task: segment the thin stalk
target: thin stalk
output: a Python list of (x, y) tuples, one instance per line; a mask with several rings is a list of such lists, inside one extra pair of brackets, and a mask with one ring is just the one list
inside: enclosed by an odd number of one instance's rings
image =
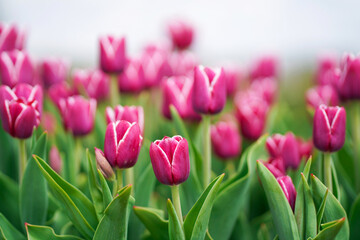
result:
[(179, 219), (181, 226), (183, 225), (183, 219), (182, 215), (181, 206), (179, 190), (179, 185), (173, 185), (172, 187), (171, 185), (172, 199), (173, 203), (175, 208), (175, 210)]
[[(126, 171), (125, 176), (126, 174), (125, 178), (126, 176), (126, 185), (130, 185), (128, 184), (134, 185), (134, 168), (132, 167), (125, 170)], [(133, 191), (134, 186), (132, 189), (132, 193)]]
[(206, 115), (203, 116), (204, 126), (204, 150), (203, 157), (204, 155), (203, 166), (203, 181), (204, 187), (205, 189), (210, 182), (211, 178), (211, 146), (210, 129), (211, 117)]
[(231, 177), (235, 175), (236, 171), (235, 164), (233, 159), (229, 160), (225, 162), (226, 165), (226, 169), (229, 174), (229, 177)]
[(328, 188), (331, 193), (333, 189), (332, 186), (332, 181), (331, 164), (331, 153), (326, 152), (322, 153), (324, 154), (324, 180), (325, 184)]
[(21, 139), (19, 139), (19, 183), (23, 182), (22, 181), (22, 178), (25, 170), (26, 164), (26, 149), (25, 140)]
[(73, 157), (74, 165), (73, 167), (70, 167), (70, 178), (72, 183), (75, 184), (77, 183), (77, 177), (80, 171), (81, 167), (81, 159), (82, 147), (81, 140), (78, 136), (74, 138), (75, 142), (75, 146), (74, 153)]
[(118, 79), (116, 74), (112, 74), (111, 77), (111, 87), (110, 92), (111, 96), (111, 105), (114, 107), (120, 103), (120, 97), (119, 92)]
[(115, 169), (116, 175), (116, 179), (114, 180), (113, 195), (115, 197), (117, 193), (123, 186), (123, 169), (117, 168)]
[(359, 191), (360, 191), (360, 144), (360, 105), (357, 101), (353, 101), (351, 104), (352, 111), (351, 112), (352, 117), (351, 121), (353, 134), (352, 134), (354, 149), (354, 157), (355, 177), (355, 186), (358, 192)]

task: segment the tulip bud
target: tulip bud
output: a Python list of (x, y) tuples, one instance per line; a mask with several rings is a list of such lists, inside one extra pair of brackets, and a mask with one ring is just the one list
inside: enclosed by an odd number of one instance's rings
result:
[(2, 52), (0, 56), (0, 77), (3, 85), (7, 85), (10, 87), (14, 87), (18, 83), (27, 83), (32, 85), (34, 83), (35, 75), (34, 67), (32, 63), (30, 58), (27, 53), (20, 51), (15, 50), (11, 52)]
[(192, 101), (193, 107), (196, 112), (206, 114), (215, 114), (220, 112), (223, 108), (225, 104), (226, 100), (226, 84), (225, 79), (224, 72), (222, 68), (214, 70), (207, 67), (200, 66), (196, 67), (195, 66), (194, 75), (193, 96)]
[(50, 98), (57, 107), (60, 108), (60, 101), (61, 99), (65, 99), (75, 94), (74, 93), (74, 92), (65, 81), (61, 83), (55, 84), (50, 87), (48, 91), (49, 96)]
[(25, 32), (19, 30), (16, 25), (11, 25), (7, 26), (1, 23), (0, 24), (0, 53), (4, 51), (11, 51), (16, 49), (18, 50), (22, 50), (24, 46), (25, 38)]
[(173, 105), (179, 114), (181, 118), (185, 119), (194, 120), (200, 120), (201, 116), (193, 110), (192, 101), (193, 94), (192, 96), (193, 86), (193, 79), (188, 77), (182, 76), (175, 76), (167, 79), (163, 82), (163, 104), (162, 111), (165, 117), (171, 119), (170, 105)]
[(119, 90), (122, 92), (127, 93), (139, 93), (144, 87), (144, 74), (143, 67), (140, 60), (138, 59), (130, 59), (123, 73), (119, 74), (118, 77)]
[(167, 185), (177, 185), (187, 180), (190, 170), (190, 165), (188, 144), (187, 140), (179, 136), (175, 136), (171, 138), (166, 136), (161, 140), (157, 140), (151, 144), (150, 149), (150, 156), (153, 168), (155, 175), (160, 182)]
[(260, 79), (253, 80), (250, 86), (250, 91), (252, 91), (257, 95), (263, 99), (270, 105), (274, 102), (276, 96), (277, 90), (277, 83), (275, 79), (273, 78), (264, 78)]
[(355, 57), (351, 55), (350, 55), (345, 58), (343, 65), (342, 72), (339, 80), (338, 87), (339, 93), (341, 98), (345, 100), (352, 99), (360, 99), (360, 57)]
[(324, 105), (320, 105), (315, 112), (314, 118), (313, 135), (313, 139), (315, 147), (322, 151), (327, 152), (332, 152), (337, 151), (343, 147), (345, 141), (346, 119), (346, 113), (344, 107), (328, 107)]
[(211, 135), (212, 145), (216, 154), (223, 159), (230, 159), (235, 157), (239, 155), (241, 151), (241, 139), (240, 135), (236, 126), (233, 122), (219, 122), (211, 127)]
[(141, 131), (139, 126), (137, 122), (129, 123), (128, 121), (120, 120), (122, 121), (113, 122), (108, 125), (106, 130), (104, 146), (104, 155), (105, 157), (112, 167), (125, 168), (129, 168), (135, 165), (137, 161), (142, 141)]
[(78, 95), (59, 100), (60, 110), (63, 120), (64, 126), (66, 130), (71, 131), (74, 136), (82, 136), (87, 134), (91, 132), (93, 128), (96, 109), (97, 104), (95, 99), (88, 100)]
[(47, 59), (42, 62), (41, 68), (42, 80), (44, 84), (45, 87), (48, 88), (53, 85), (56, 84), (61, 83), (66, 81), (67, 73), (68, 69), (68, 65), (64, 60), (60, 59)]
[(294, 211), (295, 207), (296, 197), (297, 195), (296, 190), (291, 178), (288, 176), (281, 176), (283, 177), (278, 177), (277, 180), (283, 191), (293, 211)]
[(105, 73), (100, 70), (75, 70), (73, 77), (74, 88), (78, 91), (76, 92), (80, 94), (83, 89), (89, 97), (98, 100), (106, 99), (109, 94), (110, 86), (110, 78)]
[(275, 177), (276, 178), (286, 175), (285, 165), (283, 159), (281, 158), (270, 158), (269, 161), (264, 163), (264, 164), (268, 169)]
[(22, 139), (28, 138), (32, 135), (33, 129), (39, 125), (41, 117), (42, 109), (42, 100), (43, 96), (41, 87), (37, 85), (33, 87), (27, 84), (20, 83), (15, 88), (11, 89), (9, 87), (4, 85), (0, 87), (0, 114), (2, 122), (3, 127), (11, 136)]
[(99, 168), (102, 174), (103, 174), (105, 178), (109, 179), (113, 179), (115, 175), (115, 174), (111, 166), (105, 157), (103, 152), (99, 149), (95, 147), (95, 156), (96, 158), (98, 170)]
[(173, 52), (169, 57), (169, 65), (171, 70), (170, 74), (167, 75), (170, 76), (182, 76), (187, 75), (185, 76), (193, 75), (193, 71), (196, 66), (198, 62), (195, 55), (192, 52), (188, 51), (183, 51), (179, 52)]
[(260, 78), (265, 78), (269, 77), (272, 78), (272, 77), (276, 78), (278, 74), (277, 72), (278, 70), (278, 66), (277, 60), (275, 57), (271, 56), (265, 56), (257, 60), (250, 71), (250, 79), (253, 80)]
[(107, 124), (118, 121), (123, 120), (133, 123), (135, 122), (138, 123), (141, 131), (143, 134), (144, 126), (144, 114), (143, 107), (139, 106), (123, 106), (119, 105), (112, 109), (111, 107), (107, 107), (106, 110), (106, 116)]
[(323, 56), (319, 59), (318, 64), (318, 66), (316, 74), (316, 82), (320, 85), (330, 84), (329, 77), (331, 77), (332, 76), (328, 74), (330, 73), (334, 73), (334, 71), (336, 68), (336, 58), (333, 56), (328, 56), (330, 55), (326, 56)]
[(279, 158), (283, 159), (284, 163), (286, 169), (290, 168), (297, 169), (300, 163), (300, 161), (298, 143), (293, 133), (288, 133), (285, 135), (276, 134), (271, 137), (268, 137), (266, 141), (266, 147), (271, 157), (275, 158)]
[(109, 73), (117, 73), (122, 72), (125, 66), (127, 61), (126, 56), (126, 52), (125, 39), (124, 37), (118, 38), (117, 38), (113, 36), (103, 36), (105, 37), (101, 37), (99, 42), (100, 44), (100, 66), (103, 71)]
[(179, 49), (183, 49), (188, 48), (191, 44), (193, 40), (194, 30), (192, 26), (188, 23), (187, 22), (178, 20), (179, 21), (173, 21), (170, 25), (169, 23), (168, 30), (174, 47), (175, 47)]
[(306, 100), (308, 105), (315, 109), (322, 104), (324, 104), (330, 106), (335, 106), (339, 104), (339, 101), (337, 93), (333, 87), (329, 85), (325, 85), (323, 86), (319, 86), (309, 89), (306, 93)]
[(62, 165), (62, 160), (59, 152), (56, 146), (52, 146), (49, 153), (49, 162), (52, 169), (59, 174), (61, 173)]

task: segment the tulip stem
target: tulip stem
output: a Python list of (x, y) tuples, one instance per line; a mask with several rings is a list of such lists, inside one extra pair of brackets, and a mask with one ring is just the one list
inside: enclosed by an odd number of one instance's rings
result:
[(111, 100), (111, 104), (114, 108), (118, 103), (119, 105), (119, 93), (118, 95), (119, 90), (117, 76), (116, 74), (111, 74), (111, 80), (110, 78), (111, 84)]
[(226, 161), (226, 169), (229, 174), (229, 177), (235, 176), (234, 175), (236, 172), (235, 164), (233, 159), (229, 159), (231, 160)]
[(130, 185), (129, 184), (133, 185), (134, 183), (134, 170), (132, 166), (131, 168), (127, 168), (126, 171), (126, 185)]
[(26, 164), (26, 149), (25, 140), (21, 139), (19, 141), (19, 183), (23, 182), (22, 181), (22, 178), (25, 170)]
[(210, 130), (211, 116), (204, 115), (203, 117), (204, 125), (204, 152), (203, 171), (203, 181), (204, 187), (205, 189), (210, 182), (211, 176), (211, 141)]
[(116, 168), (116, 180), (114, 181), (113, 196), (115, 197), (117, 193), (123, 186), (123, 169), (119, 168)]
[(80, 172), (81, 166), (81, 152), (82, 150), (81, 139), (77, 137), (75, 137), (74, 140), (75, 140), (75, 144), (73, 164), (74, 164), (73, 167), (70, 167), (71, 171), (71, 182), (72, 184), (76, 184), (77, 182), (77, 177)]
[(333, 189), (332, 186), (332, 177), (331, 166), (331, 162), (332, 158), (331, 157), (331, 153), (325, 152), (324, 153), (324, 180), (325, 184), (328, 188), (331, 193)]
[(351, 119), (353, 135), (354, 149), (354, 157), (355, 177), (355, 186), (358, 192), (360, 189), (360, 175), (359, 171), (360, 165), (360, 105), (357, 101), (353, 101), (351, 107), (352, 107), (351, 111), (352, 119)]
[(181, 206), (179, 190), (179, 185), (173, 185), (172, 187), (171, 185), (172, 199), (173, 203), (175, 208), (175, 210), (179, 219), (181, 226), (183, 225), (183, 219), (182, 215)]

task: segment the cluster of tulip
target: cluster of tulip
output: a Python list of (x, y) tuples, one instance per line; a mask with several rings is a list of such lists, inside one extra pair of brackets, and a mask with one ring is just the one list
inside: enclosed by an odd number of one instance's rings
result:
[[(171, 45), (167, 42), (147, 45), (138, 57), (128, 57), (125, 37), (104, 36), (99, 39), (99, 69), (73, 69), (70, 82), (68, 79), (70, 64), (61, 59), (48, 58), (36, 64), (24, 50), (25, 34), (14, 25), (0, 25), (0, 114), (3, 130), (19, 141), (19, 187), (4, 199), (15, 198), (21, 212), (13, 212), (0, 206), (0, 234), (6, 239), (25, 239), (24, 232), (30, 239), (59, 239), (67, 235), (67, 239), (139, 239), (143, 229), (140, 222), (147, 228), (149, 239), (213, 239), (244, 238), (248, 232), (251, 240), (256, 235), (264, 240), (276, 235), (283, 239), (349, 239), (348, 215), (340, 203), (340, 194), (345, 190), (339, 186), (335, 165), (339, 166), (337, 152), (344, 146), (347, 128), (345, 107), (337, 106), (343, 103), (351, 110), (351, 125), (354, 149), (352, 164), (353, 168), (343, 170), (341, 174), (353, 171), (355, 187), (346, 179), (342, 181), (355, 212), (354, 225), (360, 218), (360, 201), (354, 201), (360, 186), (360, 112), (358, 102), (360, 98), (360, 58), (347, 54), (338, 67), (332, 57), (319, 60), (319, 67), (315, 76), (317, 86), (306, 92), (308, 114), (313, 120), (313, 138), (308, 141), (288, 130), (265, 137), (260, 136), (272, 131), (270, 120), (279, 105), (279, 62), (274, 56), (264, 56), (252, 65), (247, 74), (238, 68), (230, 67), (215, 68), (202, 66), (190, 50), (195, 34), (193, 27), (184, 21), (174, 21), (168, 28)], [(171, 186), (172, 201), (168, 200), (166, 205), (169, 220), (165, 220), (159, 210), (147, 207), (163, 208), (161, 196), (168, 197), (168, 189), (156, 184), (153, 174), (161, 184)], [(88, 151), (86, 164), (83, 146), (95, 147), (96, 171)], [(237, 227), (245, 228), (252, 217), (259, 217), (261, 223), (243, 232), (236, 231)], [(265, 192), (276, 230), (269, 229), (272, 223), (266, 215), (267, 205), (261, 197)], [(266, 211), (259, 213), (260, 208), (252, 209), (254, 197)], [(312, 175), (311, 192), (307, 180), (310, 172), (317, 175), (325, 184)], [(12, 179), (0, 174), (1, 187)], [(0, 133), (0, 143), (14, 140)], [(256, 176), (255, 167), (260, 181), (252, 181)], [(45, 147), (49, 135), (50, 148)], [(27, 152), (35, 155), (27, 160)], [(214, 173), (226, 173), (215, 178)], [(264, 191), (259, 191), (258, 184), (263, 186)], [(162, 112), (164, 119), (158, 116), (158, 111)], [(12, 147), (1, 151), (15, 151)], [(248, 215), (242, 210), (249, 207)], [(7, 186), (1, 196), (8, 193)], [(59, 120), (64, 127), (56, 126)], [(25, 140), (31, 138), (31, 146)], [(354, 229), (354, 237), (360, 232)], [(181, 212), (187, 212), (185, 219)], [(42, 130), (49, 132), (41, 135)]]

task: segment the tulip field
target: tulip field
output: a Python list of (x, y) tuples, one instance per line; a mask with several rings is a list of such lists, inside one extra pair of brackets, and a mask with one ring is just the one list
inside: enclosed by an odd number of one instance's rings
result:
[(282, 60), (275, 55), (262, 55), (245, 67), (237, 65), (209, 65), (195, 53), (193, 43), (197, 33), (191, 23), (180, 19), (167, 24), (165, 40), (138, 46), (139, 54), (129, 54), (127, 38), (111, 34), (98, 37), (98, 65), (80, 68), (61, 58), (34, 59), (25, 46), (30, 35), (15, 24), (0, 24), (0, 239), (13, 240), (29, 239), (34, 240), (116, 240), (120, 239), (143, 240), (221, 240), (228, 239), (333, 240), (360, 239), (360, 57), (350, 54), (339, 57), (323, 55), (317, 59), (315, 70), (302, 74), (299, 86), (282, 77)]

